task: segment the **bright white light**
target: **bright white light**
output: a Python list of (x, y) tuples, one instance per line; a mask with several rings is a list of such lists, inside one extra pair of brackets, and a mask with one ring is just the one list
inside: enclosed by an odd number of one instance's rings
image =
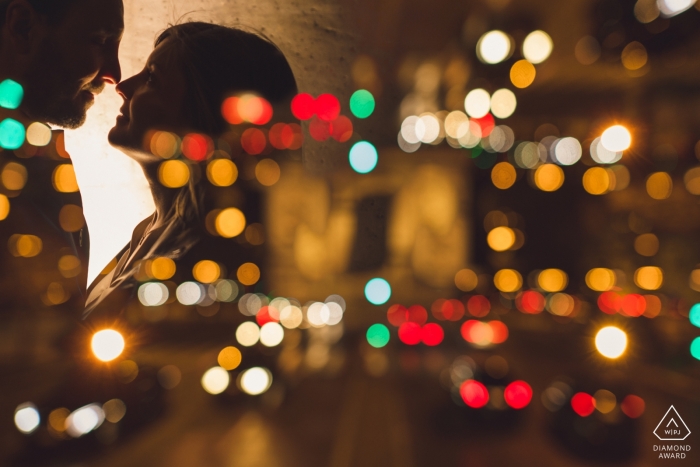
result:
[(269, 322), (264, 324), (260, 330), (260, 335), (259, 339), (262, 344), (267, 347), (274, 347), (280, 344), (284, 337), (284, 329), (279, 323), (273, 322)]
[(339, 323), (342, 319), (343, 315), (343, 311), (340, 305), (334, 302), (330, 302), (325, 304), (321, 309), (320, 314), (321, 319), (325, 324), (330, 325), (334, 325)]
[(550, 36), (545, 31), (538, 30), (529, 34), (524, 41), (522, 49), (524, 57), (530, 62), (534, 64), (538, 64), (544, 62), (551, 54), (553, 47), (553, 42)]
[(557, 161), (562, 165), (573, 165), (582, 157), (582, 148), (580, 143), (576, 138), (570, 137), (559, 139), (555, 144), (554, 154)]
[(473, 118), (481, 118), (489, 113), (491, 102), (491, 98), (488, 92), (483, 89), (474, 89), (468, 93), (465, 99), (465, 110), (468, 115)]
[(93, 336), (91, 343), (91, 347), (94, 354), (98, 359), (104, 362), (108, 362), (117, 358), (123, 351), (125, 347), (125, 342), (123, 336), (117, 331), (110, 329), (106, 329), (96, 332)]
[(91, 404), (78, 409), (77, 409), (69, 415), (65, 422), (66, 426), (66, 432), (72, 437), (77, 438), (86, 434), (98, 428), (103, 422), (105, 418), (104, 412), (101, 406), (97, 404)]
[(294, 305), (290, 305), (282, 309), (280, 313), (280, 321), (283, 326), (289, 329), (295, 329), (302, 323), (303, 319), (303, 314), (300, 308)]
[(188, 281), (190, 282), (185, 282), (179, 285), (176, 290), (176, 297), (179, 302), (184, 305), (194, 305), (198, 303), (202, 300), (204, 294), (202, 288), (199, 283)]
[(159, 282), (149, 282), (141, 285), (138, 290), (138, 297), (140, 302), (145, 306), (159, 306), (165, 304), (169, 297), (169, 292), (167, 286)]
[(308, 306), (307, 311), (307, 319), (310, 324), (315, 327), (322, 327), (326, 324), (323, 320), (322, 313), (325, 304), (321, 302), (314, 302)]
[(259, 341), (260, 337), (260, 329), (256, 323), (249, 321), (247, 321), (238, 326), (236, 333), (236, 338), (240, 345), (247, 347), (250, 347), (254, 345)]
[(421, 116), (419, 122), (416, 126), (416, 133), (418, 136), (419, 126), (421, 131), (420, 140), (423, 143), (431, 143), (435, 141), (438, 137), (440, 133), (440, 121), (432, 114), (428, 113)]
[(344, 298), (340, 295), (336, 294), (333, 294), (329, 296), (323, 301), (326, 303), (333, 302), (338, 304), (341, 308), (344, 313), (346, 308), (346, 303)]
[(424, 124), (421, 122), (419, 117), (412, 115), (413, 116), (406, 117), (402, 123), (401, 128), (401, 136), (407, 143), (412, 144), (420, 143), (420, 137), (419, 132), (424, 133)]
[(34, 146), (42, 147), (48, 145), (50, 142), (52, 137), (52, 133), (50, 128), (44, 124), (39, 122), (35, 122), (27, 127), (26, 136), (27, 142)]
[(30, 403), (26, 403), (18, 406), (15, 411), (14, 422), (17, 429), (24, 434), (30, 434), (37, 429), (40, 424), (40, 415), (36, 407)]
[(514, 93), (508, 89), (503, 88), (496, 91), (491, 98), (490, 105), (491, 110), (494, 116), (498, 118), (503, 119), (510, 117), (515, 112), (517, 105), (517, 99)]
[(497, 30), (496, 30), (485, 33), (480, 39), (477, 44), (477, 57), (483, 62), (489, 64), (496, 64), (501, 62), (507, 58), (510, 54), (511, 48), (511, 42), (509, 37), (504, 32)]
[(679, 14), (691, 8), (696, 2), (696, 0), (657, 0), (657, 5), (663, 17), (671, 17)]
[(452, 138), (458, 139), (463, 137), (469, 133), (469, 120), (466, 114), (460, 111), (454, 111), (449, 113), (445, 119), (444, 125), (446, 134)]
[(596, 162), (602, 164), (612, 164), (620, 160), (622, 156), (623, 152), (616, 152), (610, 151), (603, 146), (601, 142), (601, 138), (597, 137), (591, 144), (590, 151), (592, 159)]
[(621, 152), (627, 150), (631, 145), (632, 140), (630, 132), (622, 125), (615, 125), (610, 127), (604, 131), (601, 137), (601, 143), (606, 150), (614, 152)]
[(234, 281), (230, 280), (221, 280), (216, 283), (215, 288), (216, 300), (223, 302), (230, 302), (234, 300), (237, 296), (239, 292), (239, 287)]
[(219, 394), (225, 391), (228, 387), (230, 383), (230, 375), (225, 369), (219, 366), (211, 368), (205, 372), (201, 380), (201, 384), (205, 391), (213, 395)]
[(481, 140), (482, 136), (481, 128), (475, 121), (469, 121), (469, 131), (463, 136), (458, 139), (460, 145), (465, 148), (472, 148), (479, 144)]
[(596, 335), (595, 342), (597, 350), (604, 356), (611, 359), (615, 359), (621, 356), (625, 352), (627, 345), (627, 336), (625, 332), (614, 326), (603, 327)]
[(413, 143), (408, 143), (403, 137), (402, 133), (399, 131), (397, 138), (397, 143), (401, 150), (407, 153), (412, 153), (418, 150), (421, 145), (420, 141)]
[(241, 389), (246, 393), (250, 395), (258, 395), (263, 393), (268, 390), (272, 382), (272, 375), (267, 369), (260, 367), (253, 367), (242, 373), (240, 383)]

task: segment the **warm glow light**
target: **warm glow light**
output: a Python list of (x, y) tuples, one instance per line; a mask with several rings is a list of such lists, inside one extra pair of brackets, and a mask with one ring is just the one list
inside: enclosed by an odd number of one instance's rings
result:
[(696, 2), (696, 0), (657, 0), (657, 5), (663, 17), (672, 17), (677, 15), (691, 8)]
[(267, 391), (272, 383), (272, 375), (266, 368), (258, 367), (253, 367), (242, 373), (240, 379), (240, 386), (243, 391), (244, 392), (250, 395), (258, 395)]
[(511, 116), (515, 112), (517, 105), (517, 99), (514, 93), (508, 89), (503, 88), (496, 91), (491, 98), (490, 108), (494, 116), (501, 119), (505, 119)]
[(545, 31), (538, 30), (529, 34), (524, 41), (522, 49), (523, 55), (528, 61), (534, 64), (538, 64), (544, 62), (551, 54), (553, 47), (553, 42), (550, 36)]
[(171, 160), (161, 163), (158, 173), (160, 182), (166, 187), (171, 188), (178, 188), (184, 186), (189, 181), (190, 175), (189, 167), (183, 161), (177, 160)]
[(496, 64), (501, 62), (509, 56), (511, 51), (511, 42), (509, 36), (503, 32), (498, 30), (493, 30), (483, 35), (479, 40), (477, 44), (477, 57), (483, 62), (489, 64)]
[(475, 272), (469, 269), (462, 269), (456, 273), (455, 278), (455, 284), (458, 289), (464, 292), (469, 292), (475, 289), (478, 284), (478, 278)]
[(626, 333), (620, 329), (614, 326), (607, 326), (598, 331), (595, 338), (595, 345), (600, 354), (608, 358), (613, 359), (619, 358), (626, 350), (628, 341)]
[(237, 348), (232, 346), (228, 346), (221, 350), (217, 357), (217, 361), (220, 366), (226, 370), (233, 370), (239, 366), (242, 360), (242, 356), (241, 352)]
[(48, 145), (50, 143), (52, 136), (51, 129), (46, 125), (42, 123), (38, 122), (34, 122), (27, 127), (26, 137), (28, 143), (34, 146), (41, 147)]
[(21, 164), (14, 162), (9, 162), (4, 166), (0, 175), (0, 180), (6, 189), (13, 191), (17, 191), (23, 189), (27, 181), (27, 176), (28, 176), (26, 168)]
[(253, 285), (259, 281), (261, 273), (259, 267), (253, 263), (245, 263), (239, 267), (237, 271), (237, 278), (240, 283), (244, 285)]
[(91, 347), (96, 358), (104, 362), (112, 361), (121, 355), (125, 347), (125, 342), (123, 337), (118, 331), (110, 329), (106, 329), (97, 332), (92, 336)]
[(2, 194), (0, 194), (0, 221), (6, 219), (10, 212), (10, 204), (9, 200), (6, 195)]
[(506, 292), (514, 292), (520, 289), (522, 285), (522, 276), (516, 270), (510, 269), (502, 269), (497, 272), (494, 277), (494, 284), (499, 291)]
[(175, 274), (176, 270), (176, 266), (175, 262), (171, 259), (166, 257), (159, 257), (151, 261), (150, 266), (150, 272), (153, 278), (160, 280), (166, 280), (171, 278)]
[(235, 164), (228, 159), (213, 159), (207, 166), (207, 177), (212, 184), (219, 187), (226, 187), (232, 185), (236, 180), (238, 176), (238, 170)]
[(230, 381), (229, 373), (223, 367), (216, 366), (206, 371), (202, 377), (201, 384), (205, 391), (213, 395), (221, 394), (223, 392), (228, 388)]
[(79, 191), (78, 185), (73, 165), (71, 164), (61, 164), (53, 171), (53, 185), (56, 191), (63, 193), (71, 193)]
[(538, 276), (538, 283), (541, 289), (547, 292), (558, 292), (564, 290), (568, 283), (568, 276), (564, 271), (557, 269), (544, 269)]
[(656, 290), (660, 288), (663, 282), (663, 272), (659, 267), (653, 266), (645, 266), (636, 270), (634, 276), (634, 281), (636, 285), (642, 289), (649, 290)]
[(219, 279), (221, 272), (220, 266), (216, 262), (209, 260), (202, 260), (195, 264), (193, 268), (193, 277), (198, 281), (205, 284), (212, 283)]
[(594, 268), (587, 272), (585, 280), (588, 287), (593, 290), (602, 292), (610, 290), (615, 284), (615, 274), (612, 270), (604, 268)]
[(275, 184), (279, 181), (281, 174), (281, 170), (277, 162), (271, 159), (263, 159), (258, 162), (255, 168), (256, 179), (264, 186), (271, 186)]
[(608, 171), (600, 167), (592, 167), (585, 172), (583, 178), (583, 188), (589, 193), (595, 195), (601, 195), (607, 193), (610, 188), (610, 177)]
[(465, 99), (465, 104), (464, 102), (466, 113), (473, 118), (481, 118), (487, 115), (489, 112), (491, 104), (491, 97), (487, 91), (483, 89), (474, 89), (468, 93)]
[(647, 52), (644, 46), (640, 42), (634, 41), (627, 45), (622, 52), (621, 59), (623, 66), (630, 71), (638, 70), (646, 65), (648, 58)]
[(516, 171), (514, 166), (507, 162), (500, 162), (494, 166), (491, 172), (491, 177), (493, 185), (496, 187), (503, 190), (510, 188), (516, 182)]
[(240, 345), (246, 347), (250, 347), (254, 345), (259, 341), (260, 337), (260, 329), (257, 324), (251, 321), (247, 321), (238, 326), (236, 332), (236, 339)]
[(487, 240), (489, 247), (496, 251), (506, 251), (514, 245), (516, 238), (515, 233), (512, 229), (502, 226), (493, 229), (488, 233)]
[(604, 131), (601, 137), (601, 143), (606, 150), (613, 152), (621, 152), (626, 150), (631, 146), (632, 140), (630, 132), (623, 125), (615, 125), (610, 127)]
[(526, 88), (534, 82), (536, 75), (536, 70), (533, 64), (526, 60), (519, 60), (511, 67), (510, 74), (510, 78), (513, 85), (518, 88)]
[(227, 208), (218, 213), (215, 222), (215, 227), (218, 234), (226, 238), (231, 238), (240, 234), (245, 230), (246, 222), (244, 214), (238, 208)]
[(564, 181), (564, 172), (560, 167), (554, 164), (543, 164), (536, 169), (534, 176), (534, 181), (537, 187), (542, 191), (551, 192), (558, 190), (562, 185)]
[(656, 172), (649, 176), (646, 181), (646, 190), (650, 197), (654, 199), (661, 200), (666, 199), (670, 197), (673, 189), (673, 182), (671, 176), (665, 172)]
[(25, 403), (16, 408), (14, 416), (15, 427), (23, 434), (30, 434), (36, 430), (39, 426), (41, 421), (40, 415), (37, 409), (33, 404)]

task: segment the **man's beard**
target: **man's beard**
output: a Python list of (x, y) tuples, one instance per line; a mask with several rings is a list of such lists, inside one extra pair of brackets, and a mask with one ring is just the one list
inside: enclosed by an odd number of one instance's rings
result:
[(91, 83), (83, 88), (77, 88), (75, 80), (66, 79), (61, 77), (69, 76), (69, 72), (64, 67), (60, 59), (61, 53), (49, 44), (46, 44), (42, 52), (37, 58), (34, 65), (27, 74), (25, 81), (25, 95), (22, 107), (26, 114), (35, 120), (70, 129), (74, 129), (83, 125), (86, 119), (87, 110), (93, 105), (93, 100), (84, 100), (80, 91), (86, 91), (97, 94), (105, 88), (105, 83)]

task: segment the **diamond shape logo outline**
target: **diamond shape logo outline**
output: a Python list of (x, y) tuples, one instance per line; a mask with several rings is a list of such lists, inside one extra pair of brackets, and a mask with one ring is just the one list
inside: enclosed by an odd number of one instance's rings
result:
[[(690, 429), (687, 426), (678, 412), (673, 405), (671, 405), (656, 427), (653, 432), (656, 437), (660, 440), (665, 441), (681, 441), (686, 439), (691, 433)], [(656, 432), (660, 427), (665, 428), (673, 423), (676, 427), (680, 428), (676, 420), (676, 419), (680, 421), (681, 425), (687, 432), (684, 437), (663, 438)], [(671, 418), (666, 422), (668, 416), (672, 411)], [(664, 420), (666, 423), (664, 425)]]

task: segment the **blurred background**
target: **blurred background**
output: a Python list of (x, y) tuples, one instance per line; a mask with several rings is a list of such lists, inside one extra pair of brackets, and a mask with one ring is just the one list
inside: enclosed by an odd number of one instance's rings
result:
[[(514, 466), (665, 465), (654, 444), (700, 447), (688, 433), (700, 429), (700, 159), (700, 8), (694, 0), (480, 0), (431, 2), (423, 0), (364, 0), (284, 2), (125, 0), (125, 34), (120, 53), (125, 77), (141, 70), (158, 32), (182, 17), (256, 28), (276, 43), (290, 60), (300, 88), (291, 108), (301, 127), (255, 129), (237, 143), (215, 143), (233, 164), (204, 161), (200, 176), (211, 185), (219, 208), (207, 216), (210, 233), (246, 249), (254, 260), (242, 265), (217, 262), (217, 250), (193, 272), (195, 280), (180, 282), (168, 261), (144, 263), (137, 298), (113, 330), (100, 334), (81, 321), (81, 282), (100, 276), (154, 206), (141, 172), (131, 161), (105, 144), (121, 101), (112, 88), (101, 95), (82, 129), (55, 136), (47, 147), (37, 149), (30, 139), (0, 166), (0, 298), (0, 465), (35, 466)], [(26, 214), (35, 205), (61, 199), (52, 230), (37, 227)], [(660, 442), (655, 431), (672, 404), (677, 411), (682, 441)], [(60, 247), (61, 232), (78, 235), (87, 222), (90, 230), (90, 257)], [(239, 208), (247, 220), (240, 225), (220, 216)], [(692, 449), (674, 462), (697, 466), (698, 454)]]

